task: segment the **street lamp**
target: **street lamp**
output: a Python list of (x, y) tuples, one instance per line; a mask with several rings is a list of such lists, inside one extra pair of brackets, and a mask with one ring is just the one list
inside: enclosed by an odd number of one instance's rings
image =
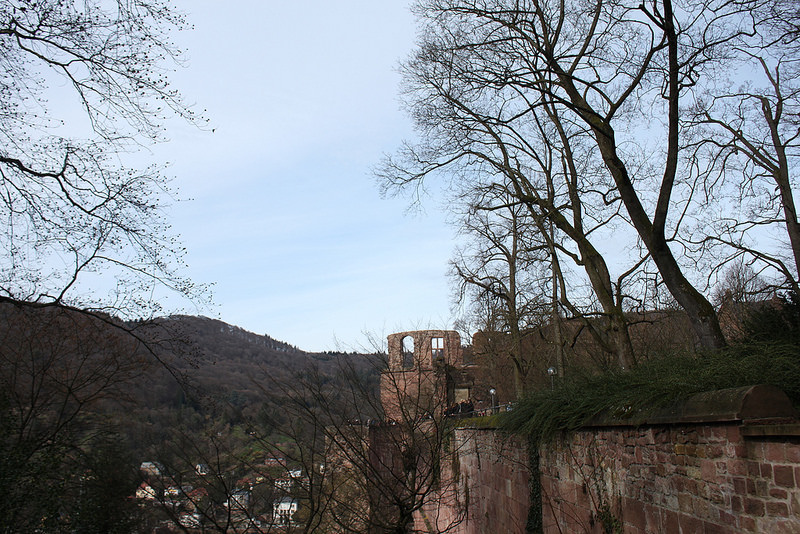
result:
[(491, 413), (493, 414), (497, 413), (495, 411), (495, 403), (496, 389), (492, 387), (489, 391), (489, 392), (491, 396)]
[(557, 371), (555, 367), (549, 367), (547, 370), (547, 374), (550, 376), (551, 380), (551, 389), (554, 389), (554, 376), (556, 375)]

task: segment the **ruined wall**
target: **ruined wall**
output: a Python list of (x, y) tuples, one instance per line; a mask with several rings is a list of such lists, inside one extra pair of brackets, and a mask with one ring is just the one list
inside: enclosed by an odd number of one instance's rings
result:
[(405, 421), (412, 421), (444, 409), (447, 404), (447, 395), (446, 384), (434, 370), (410, 370), (408, 371), (384, 371), (381, 375), (380, 384), (381, 402), (386, 420)]
[(490, 428), (456, 428), (451, 435), (441, 462), (441, 479), (438, 490), (428, 496), (426, 505), (416, 515), (415, 532), (444, 532), (456, 534), (472, 534), (495, 533), (511, 534), (524, 532), (529, 511), (529, 485), (530, 475), (528, 451), (525, 441)]
[[(418, 330), (391, 334), (387, 336), (388, 348), (388, 362), (390, 371), (397, 371), (410, 368), (421, 369), (432, 369), (434, 362), (440, 361), (453, 366), (463, 366), (463, 358), (460, 337), (456, 331), (446, 330)], [(404, 341), (410, 341), (413, 346), (413, 361), (407, 365), (403, 358), (404, 346)]]
[[(619, 532), (639, 534), (654, 532), (768, 532), (775, 534), (800, 532), (800, 424), (786, 395), (771, 386), (755, 386), (699, 394), (644, 419), (620, 421), (599, 416), (589, 426), (544, 446), (539, 453), (538, 471), (531, 469), (527, 442), (488, 428), (455, 428), (440, 456), (433, 452), (422, 475), (437, 474), (425, 488), (427, 501), (413, 519), (419, 532), (486, 533), (524, 533), (531, 516), (542, 522), (544, 533)], [(458, 334), (452, 331), (426, 330), (389, 335), (389, 367), (381, 375), (381, 399), (386, 418), (397, 422), (438, 424), (455, 397), (455, 389), (469, 391), (467, 378), (456, 384), (455, 374), (466, 372)], [(372, 451), (382, 453), (391, 449), (386, 442)], [(413, 340), (414, 351), (404, 350), (404, 342)], [(380, 509), (386, 503), (376, 502), (373, 508)]]
[(493, 430), (481, 429), (459, 429), (454, 436), (455, 450), (458, 455), (456, 463), (460, 471), (459, 489), (465, 512), (455, 531), (461, 533), (483, 533), (487, 532), (508, 533), (524, 532), (529, 508), (529, 482), (530, 476), (528, 450), (525, 441)]
[(392, 334), (388, 336), (388, 369), (381, 373), (381, 402), (384, 412), (385, 418), (398, 421), (405, 420), (412, 420), (443, 412), (452, 401), (453, 393), (448, 385), (446, 367), (463, 368), (463, 357), (459, 334), (455, 331), (437, 330), (422, 330)]

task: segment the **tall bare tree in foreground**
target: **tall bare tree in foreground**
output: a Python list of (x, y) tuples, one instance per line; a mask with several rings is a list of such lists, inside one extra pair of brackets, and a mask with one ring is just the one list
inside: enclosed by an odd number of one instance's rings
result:
[[(162, 139), (164, 119), (176, 115), (195, 123), (199, 119), (170, 86), (165, 69), (179, 56), (167, 34), (184, 26), (184, 20), (163, 0), (87, 1), (33, 0), (7, 0), (0, 3), (0, 150), (0, 214), (5, 226), (0, 235), (4, 252), (0, 261), (0, 297), (28, 302), (69, 304), (76, 307), (102, 309), (135, 316), (149, 315), (159, 307), (147, 295), (159, 285), (196, 299), (203, 292), (178, 273), (183, 249), (169, 233), (163, 210), (170, 197), (166, 179), (156, 167), (132, 169), (121, 165), (127, 153)], [(116, 284), (108, 284), (108, 294), (97, 294), (98, 274), (103, 270), (116, 277)]]
[[(708, 90), (713, 92), (722, 70), (737, 67), (765, 51), (776, 53), (784, 44), (763, 38), (779, 0), (679, 2), (657, 0), (649, 2), (460, 0), (422, 0), (415, 7), (423, 27), (417, 52), (402, 66), (406, 83), (405, 100), (422, 138), (417, 145), (407, 145), (396, 158), (388, 160), (378, 174), (389, 189), (417, 184), (432, 174), (449, 173), (456, 188), (484, 188), (487, 183), (510, 182), (517, 200), (535, 215), (550, 221), (567, 240), (559, 242), (562, 253), (582, 268), (609, 326), (620, 365), (633, 363), (624, 315), (627, 299), (641, 300), (643, 271), (649, 265), (656, 267), (660, 279), (689, 317), (701, 347), (716, 348), (725, 344), (713, 306), (701, 292), (703, 277), (695, 268), (706, 259), (705, 250), (698, 250), (696, 230), (714, 209), (724, 213), (724, 200), (697, 171), (699, 150), (687, 151), (699, 115), (689, 110)], [(624, 241), (632, 252), (619, 261), (620, 249), (611, 257), (607, 241)], [(727, 182), (736, 186), (746, 183), (749, 177), (726, 170)], [(778, 145), (791, 146), (795, 134), (789, 121)], [(758, 223), (737, 227), (753, 243)], [(765, 262), (776, 257), (763, 247), (751, 247)], [(787, 198), (774, 196), (774, 206), (788, 207)], [(776, 103), (768, 105), (771, 118), (781, 113)], [(795, 92), (786, 90), (782, 98), (796, 101)], [(792, 34), (783, 28), (782, 43)], [(789, 71), (785, 54), (781, 68)], [(788, 272), (772, 261), (784, 275)]]
[[(191, 299), (205, 299), (205, 290), (179, 274), (183, 250), (169, 230), (164, 211), (172, 196), (158, 167), (128, 168), (123, 163), (131, 152), (163, 139), (163, 122), (173, 115), (197, 124), (200, 120), (169, 85), (167, 69), (179, 56), (168, 35), (186, 24), (165, 0), (2, 0), (0, 6), (0, 216), (4, 224), (0, 237), (0, 303), (17, 312), (3, 315), (2, 336), (0, 419), (3, 424), (3, 486), (15, 490), (4, 499), (2, 524), (11, 530), (122, 531), (133, 528), (120, 513), (116, 525), (74, 521), (92, 516), (92, 508), (63, 510), (57, 503), (73, 493), (85, 495), (93, 482), (108, 478), (107, 465), (91, 465), (86, 460), (97, 459), (109, 430), (99, 408), (110, 399), (121, 400), (122, 390), (154, 361), (155, 351), (142, 358), (139, 334), (104, 312), (125, 317), (149, 317), (160, 309), (154, 295), (162, 287)], [(103, 507), (101, 490), (93, 506)]]

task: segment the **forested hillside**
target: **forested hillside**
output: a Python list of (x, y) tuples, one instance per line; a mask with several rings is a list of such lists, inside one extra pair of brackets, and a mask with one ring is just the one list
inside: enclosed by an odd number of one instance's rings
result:
[(291, 383), (307, 373), (318, 373), (327, 381), (335, 381), (340, 366), (352, 367), (377, 389), (380, 357), (354, 353), (307, 353), (288, 343), (250, 332), (218, 320), (202, 317), (180, 315), (129, 325), (136, 335), (146, 342), (145, 352), (151, 350), (158, 363), (150, 367), (150, 371), (135, 382), (136, 404), (132, 411), (132, 448), (140, 450), (146, 445), (151, 448), (168, 439), (169, 431), (180, 425), (186, 432), (195, 432), (213, 422), (229, 427), (257, 423), (263, 428), (266, 420), (281, 420), (282, 385)]

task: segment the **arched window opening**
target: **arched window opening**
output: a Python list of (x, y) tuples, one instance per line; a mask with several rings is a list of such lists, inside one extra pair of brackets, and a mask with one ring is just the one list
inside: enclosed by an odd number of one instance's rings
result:
[(412, 369), (415, 365), (414, 342), (414, 338), (411, 336), (406, 336), (401, 340), (402, 348), (402, 361), (403, 369)]

